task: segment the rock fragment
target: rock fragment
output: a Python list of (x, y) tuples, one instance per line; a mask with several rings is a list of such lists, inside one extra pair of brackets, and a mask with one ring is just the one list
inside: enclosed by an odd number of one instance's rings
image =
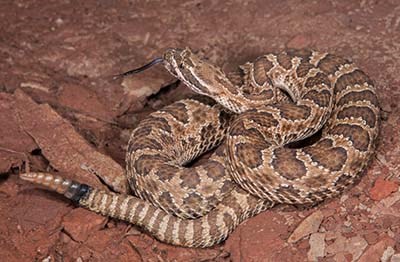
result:
[(400, 253), (396, 254), (394, 254), (391, 258), (390, 262), (400, 262)]
[(359, 236), (356, 236), (349, 239), (348, 240), (346, 247), (347, 251), (352, 254), (352, 257), (353, 261), (358, 261), (358, 260), (363, 253), (365, 249), (366, 249), (368, 245), (367, 241), (363, 238)]
[(379, 177), (375, 182), (374, 186), (370, 189), (370, 190), (369, 194), (372, 200), (378, 201), (383, 199), (387, 197), (392, 193), (397, 191), (399, 186), (394, 182), (386, 180), (382, 179), (384, 178)]
[(390, 247), (387, 247), (382, 256), (380, 260), (382, 262), (388, 262), (393, 255), (394, 255), (395, 251), (393, 248), (394, 247), (388, 246)]
[(309, 240), (310, 248), (309, 252), (307, 253), (309, 261), (318, 261), (318, 258), (320, 258), (324, 257), (325, 253), (325, 233), (312, 233)]
[(300, 224), (294, 231), (290, 236), (288, 240), (289, 243), (294, 243), (298, 241), (304, 237), (316, 232), (317, 232), (324, 217), (323, 213), (322, 212), (318, 210), (310, 215), (301, 222)]
[(394, 247), (391, 247), (395, 245), (395, 241), (391, 238), (390, 237), (386, 237), (382, 239), (377, 243), (371, 246), (364, 252), (360, 258), (359, 262), (379, 261), (384, 261), (380, 259), (383, 257), (383, 256), (385, 252), (389, 247), (393, 248)]

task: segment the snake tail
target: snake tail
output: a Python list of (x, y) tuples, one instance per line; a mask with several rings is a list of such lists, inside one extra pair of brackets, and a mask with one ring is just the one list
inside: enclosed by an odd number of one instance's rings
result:
[(226, 197), (223, 202), (205, 216), (195, 219), (183, 219), (170, 214), (134, 196), (103, 191), (84, 184), (47, 173), (38, 173), (33, 172), (20, 175), (21, 179), (44, 186), (45, 188), (59, 193), (70, 199), (80, 206), (105, 216), (118, 219), (141, 227), (160, 241), (175, 245), (187, 247), (209, 247), (224, 241), (228, 236), (242, 221), (263, 211), (272, 207), (272, 203), (251, 196), (243, 190), (239, 188), (235, 188), (230, 196)]

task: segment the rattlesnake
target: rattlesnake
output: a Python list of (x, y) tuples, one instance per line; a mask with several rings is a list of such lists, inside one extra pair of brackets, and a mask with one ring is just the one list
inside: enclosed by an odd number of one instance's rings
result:
[[(292, 50), (262, 56), (241, 66), (241, 70), (225, 75), (220, 69), (201, 59), (188, 49), (169, 49), (162, 57), (139, 69), (131, 72), (137, 72), (161, 61), (168, 71), (182, 81), (191, 89), (202, 96), (177, 102), (153, 113), (132, 132), (126, 156), (128, 181), (136, 196), (131, 196), (101, 191), (86, 185), (49, 174), (37, 173), (21, 174), (23, 179), (46, 185), (91, 210), (141, 226), (161, 241), (182, 246), (207, 247), (223, 241), (238, 224), (247, 218), (280, 203), (291, 204), (313, 204), (338, 194), (353, 183), (367, 164), (372, 155), (379, 128), (379, 106), (372, 81), (350, 61), (331, 54), (308, 50)], [(218, 145), (224, 142), (203, 164), (190, 163), (194, 158)], [(311, 136), (322, 128), (319, 140), (303, 146), (293, 143)]]

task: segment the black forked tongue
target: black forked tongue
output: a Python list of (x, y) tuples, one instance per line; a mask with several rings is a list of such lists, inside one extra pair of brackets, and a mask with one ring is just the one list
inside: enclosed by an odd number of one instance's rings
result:
[(163, 62), (163, 58), (159, 57), (144, 65), (138, 68), (131, 70), (128, 71), (121, 74), (120, 74), (113, 76), (113, 80), (130, 75), (136, 74), (141, 72), (159, 63)]

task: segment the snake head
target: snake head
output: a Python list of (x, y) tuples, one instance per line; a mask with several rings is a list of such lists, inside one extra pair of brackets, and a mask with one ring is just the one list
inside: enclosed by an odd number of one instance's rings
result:
[(188, 47), (184, 49), (168, 49), (163, 56), (163, 64), (168, 71), (184, 83), (195, 92), (204, 95), (214, 98), (218, 96), (222, 95), (224, 82), (223, 80), (227, 81), (225, 76), (221, 70), (193, 53)]
[(183, 61), (186, 57), (191, 55), (192, 53), (189, 48), (182, 49), (176, 48), (173, 48), (166, 50), (162, 58), (163, 58), (163, 63), (165, 68), (174, 76), (178, 78), (178, 71), (180, 71), (183, 67)]
[[(139, 73), (157, 64), (162, 63), (167, 70), (174, 76), (180, 80), (193, 91), (199, 94), (211, 97), (230, 110), (236, 112), (240, 112), (245, 109), (240, 101), (236, 101), (234, 95), (231, 91), (235, 89), (233, 85), (225, 75), (220, 68), (214, 66), (210, 63), (196, 55), (188, 48), (183, 49), (173, 48), (166, 51), (163, 56), (154, 59), (148, 63), (138, 68), (130, 70), (121, 74), (114, 76), (114, 79), (116, 79), (130, 75)], [(228, 96), (231, 99), (227, 99)]]

